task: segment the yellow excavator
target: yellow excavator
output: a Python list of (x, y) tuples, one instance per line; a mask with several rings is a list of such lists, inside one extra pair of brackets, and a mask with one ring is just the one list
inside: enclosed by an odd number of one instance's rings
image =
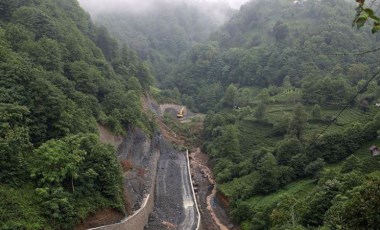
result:
[(182, 107), (182, 108), (178, 114), (177, 112), (177, 118), (183, 118), (185, 115), (185, 110), (186, 112), (185, 107)]

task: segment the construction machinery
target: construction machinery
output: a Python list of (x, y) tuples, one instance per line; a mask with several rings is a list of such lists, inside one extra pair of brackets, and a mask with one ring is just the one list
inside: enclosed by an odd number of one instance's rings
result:
[(177, 112), (177, 118), (183, 118), (185, 115), (186, 110), (185, 107), (182, 107), (182, 108), (178, 114)]

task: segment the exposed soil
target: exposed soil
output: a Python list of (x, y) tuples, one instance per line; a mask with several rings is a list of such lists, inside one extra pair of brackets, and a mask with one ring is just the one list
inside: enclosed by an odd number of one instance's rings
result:
[(217, 192), (216, 190), (214, 177), (212, 171), (209, 169), (208, 164), (209, 159), (207, 155), (201, 152), (199, 148), (197, 148), (190, 154), (191, 170), (193, 179), (195, 182), (197, 190), (196, 196), (198, 201), (201, 214), (202, 218), (202, 229), (215, 230), (219, 230), (238, 229), (233, 225), (231, 220), (224, 208), (219, 201), (216, 196)]
[(107, 208), (107, 209), (102, 210), (95, 213), (91, 215), (85, 220), (74, 228), (76, 230), (83, 230), (100, 226), (112, 224), (117, 222), (124, 218), (124, 214), (118, 211), (111, 208)]
[(123, 137), (119, 135), (114, 135), (108, 128), (103, 125), (99, 124), (97, 124), (97, 126), (99, 133), (99, 139), (101, 143), (112, 144), (117, 150), (119, 146), (123, 141)]

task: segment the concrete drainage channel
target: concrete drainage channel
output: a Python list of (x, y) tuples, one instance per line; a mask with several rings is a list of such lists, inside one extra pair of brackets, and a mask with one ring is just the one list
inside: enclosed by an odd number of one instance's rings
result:
[(195, 194), (194, 186), (193, 185), (194, 183), (191, 176), (190, 163), (189, 153), (187, 149), (186, 151), (187, 165), (189, 178), (191, 186), (192, 193), (193, 195), (193, 199), (195, 202), (195, 206), (197, 213), (198, 216), (197, 221), (196, 229), (194, 230), (199, 230), (201, 221), (201, 217), (197, 200)]
[(188, 152), (186, 154), (175, 151), (172, 146), (164, 141), (160, 141), (160, 153), (155, 154), (155, 160), (151, 168), (155, 173), (151, 174), (155, 178), (151, 181), (157, 185), (151, 187), (149, 193), (145, 195), (141, 208), (132, 215), (120, 222), (115, 224), (94, 228), (90, 230), (120, 230), (124, 229), (129, 230), (156, 230), (160, 229), (199, 230), (201, 221), (201, 218), (192, 182)]
[(145, 227), (146, 230), (168, 229), (190, 230), (199, 229), (200, 225), (200, 216), (192, 185), (189, 165), (188, 154), (174, 150), (170, 144), (163, 142), (160, 147), (161, 153), (158, 164), (156, 184), (155, 201), (155, 206), (154, 210), (150, 216), (148, 224)]

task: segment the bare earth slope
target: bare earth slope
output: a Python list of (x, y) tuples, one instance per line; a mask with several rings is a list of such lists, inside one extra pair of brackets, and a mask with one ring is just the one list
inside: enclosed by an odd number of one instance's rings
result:
[(160, 147), (161, 153), (158, 165), (156, 188), (155, 209), (151, 215), (150, 220), (145, 229), (150, 230), (173, 228), (171, 229), (181, 229), (186, 230), (195, 229), (197, 224), (197, 217), (193, 198), (190, 183), (187, 167), (186, 154), (175, 151), (168, 143), (162, 143)]

